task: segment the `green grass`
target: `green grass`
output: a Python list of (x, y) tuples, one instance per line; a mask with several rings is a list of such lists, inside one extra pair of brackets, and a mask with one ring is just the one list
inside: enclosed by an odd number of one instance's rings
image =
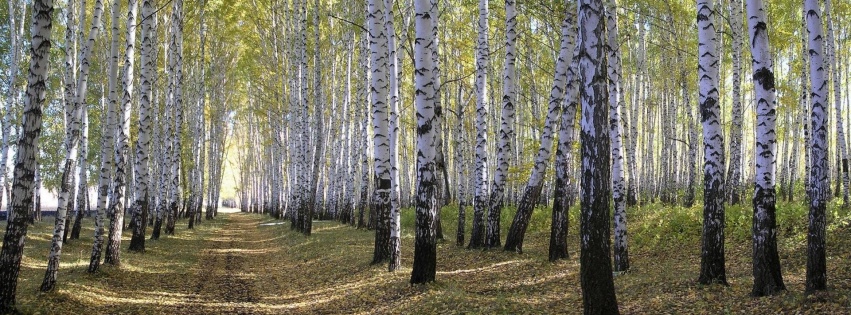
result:
[[(445, 241), (438, 243), (437, 282), (423, 286), (409, 286), (414, 236), (414, 209), (402, 210), (402, 270), (389, 274), (385, 265), (370, 265), (375, 233), (328, 221), (314, 222), (314, 233), (309, 238), (290, 230), (288, 225), (256, 226), (273, 220), (258, 214), (227, 214), (193, 232), (184, 230), (182, 222), (176, 236), (148, 243), (149, 251), (144, 254), (123, 253), (124, 265), (119, 269), (108, 267), (95, 276), (86, 273), (90, 230), (66, 247), (57, 291), (45, 294), (35, 292), (44, 271), (51, 225), (46, 221), (35, 227), (28, 241), (18, 298), (23, 313), (125, 313), (134, 314), (167, 313), (196, 314), (241, 313), (261, 314), (302, 313), (393, 314), (424, 313), (538, 314), (580, 313), (582, 302), (578, 258), (578, 206), (570, 209), (569, 259), (551, 264), (547, 259), (551, 209), (541, 206), (534, 211), (522, 254), (493, 250), (471, 250), (455, 246), (457, 205), (441, 209)], [(620, 310), (626, 314), (812, 313), (851, 314), (851, 226), (848, 212), (835, 200), (828, 207), (828, 292), (809, 296), (803, 294), (806, 264), (807, 206), (801, 203), (778, 203), (779, 247), (784, 279), (789, 290), (772, 297), (751, 299), (751, 210), (749, 206), (727, 207), (727, 273), (730, 286), (701, 286), (696, 283), (699, 270), (702, 208), (698, 205), (688, 208), (655, 204), (628, 209), (631, 271), (615, 278)], [(503, 241), (514, 214), (514, 207), (506, 207), (502, 216)], [(467, 206), (467, 242), (473, 209)]]

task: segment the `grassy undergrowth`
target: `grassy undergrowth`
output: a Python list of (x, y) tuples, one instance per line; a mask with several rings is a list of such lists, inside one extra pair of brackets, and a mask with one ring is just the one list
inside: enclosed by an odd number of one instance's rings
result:
[[(438, 282), (423, 286), (409, 286), (408, 281), (413, 253), (414, 209), (402, 210), (402, 271), (389, 273), (384, 265), (371, 265), (374, 233), (327, 221), (315, 222), (313, 235), (308, 238), (290, 230), (288, 225), (257, 225), (275, 222), (265, 216), (250, 214), (227, 214), (195, 231), (178, 230), (177, 236), (148, 243), (149, 251), (143, 255), (124, 253), (121, 269), (107, 268), (101, 274), (86, 274), (91, 231), (86, 231), (83, 240), (72, 242), (65, 252), (57, 292), (45, 294), (35, 292), (43, 274), (50, 230), (47, 220), (36, 227), (28, 239), (19, 291), (19, 303), (24, 313), (148, 313), (177, 312), (189, 314), (241, 313), (246, 314), (326, 313), (364, 314), (449, 313), (522, 314), (581, 313), (582, 302), (579, 276), (577, 227), (578, 207), (570, 211), (569, 259), (554, 263), (547, 262), (550, 208), (535, 209), (522, 254), (493, 250), (469, 250), (454, 245), (458, 209), (454, 205), (441, 210), (445, 240), (438, 245)], [(801, 203), (778, 204), (779, 246), (787, 292), (765, 298), (751, 298), (751, 210), (749, 206), (727, 207), (727, 272), (730, 286), (701, 286), (696, 283), (700, 259), (701, 207), (686, 208), (655, 204), (629, 209), (631, 271), (614, 279), (622, 314), (734, 313), (739, 314), (772, 313), (851, 314), (851, 226), (848, 213), (835, 202), (828, 209), (828, 292), (805, 297), (807, 206)], [(515, 210), (508, 206), (502, 216), (503, 240)], [(472, 216), (472, 207), (467, 207), (467, 240)]]

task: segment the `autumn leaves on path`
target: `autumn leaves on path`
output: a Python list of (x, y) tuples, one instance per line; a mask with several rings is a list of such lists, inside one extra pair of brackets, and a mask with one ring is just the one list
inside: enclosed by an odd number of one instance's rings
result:
[[(253, 313), (251, 304), (259, 301), (258, 293), (255, 286), (257, 275), (251, 266), (260, 266), (269, 259), (261, 255), (268, 254), (268, 250), (261, 247), (274, 247), (272, 242), (259, 243), (258, 238), (256, 217), (251, 217), (239, 214), (232, 214), (219, 232), (209, 240), (210, 248), (203, 250), (197, 268), (197, 274), (194, 279), (196, 288), (194, 293), (198, 295), (204, 308), (213, 307), (222, 312)], [(204, 312), (212, 310), (198, 310)]]

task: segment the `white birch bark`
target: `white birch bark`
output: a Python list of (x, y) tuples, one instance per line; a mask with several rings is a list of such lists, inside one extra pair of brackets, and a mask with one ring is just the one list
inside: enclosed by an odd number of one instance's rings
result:
[(484, 247), (497, 247), (501, 246), (500, 233), (500, 224), (506, 180), (508, 174), (509, 160), (512, 150), (511, 143), (514, 134), (516, 91), (516, 69), (515, 65), (516, 55), (516, 8), (515, 0), (505, 0), (505, 34), (506, 38), (505, 55), (503, 74), (503, 91), (500, 128), (498, 137), (499, 141), (497, 154), (496, 171), (493, 178), (487, 222), (487, 230)]
[(106, 119), (102, 119), (103, 127), (100, 155), (100, 170), (98, 182), (98, 195), (96, 203), (96, 210), (94, 239), (88, 272), (92, 273), (97, 272), (99, 268), (104, 239), (104, 222), (106, 211), (106, 206), (113, 173), (113, 156), (117, 124), (115, 110), (117, 106), (117, 83), (118, 69), (119, 11), (119, 2), (114, 0), (111, 11), (111, 33), (109, 66), (107, 111), (104, 115)]
[(724, 155), (723, 134), (721, 129), (718, 85), (719, 79), (718, 59), (716, 45), (716, 30), (714, 24), (714, 0), (698, 0), (697, 5), (698, 41), (698, 53), (699, 101), (702, 120), (704, 145), (704, 195), (703, 228), (701, 263), (701, 271), (698, 281), (703, 284), (719, 283), (726, 284), (726, 278), (724, 252), (724, 180), (723, 176), (724, 164)]
[(825, 0), (824, 5), (824, 12), (827, 36), (826, 39), (827, 43), (826, 45), (827, 53), (832, 74), (834, 98), (833, 97), (834, 107), (837, 144), (839, 150), (840, 160), (839, 166), (841, 175), (843, 203), (845, 207), (849, 207), (849, 185), (851, 185), (851, 177), (849, 177), (848, 152), (842, 116), (842, 86), (839, 66), (836, 55), (838, 50), (836, 48), (837, 42), (835, 38), (832, 14), (832, 7), (831, 0)]
[(46, 87), (51, 44), (52, 14), (54, 5), (52, 0), (33, 0), (32, 5), (31, 35), (30, 46), (30, 63), (21, 129), (21, 138), (18, 142), (11, 197), (12, 209), (16, 214), (8, 223), (0, 256), (0, 313), (14, 312), (15, 308), (17, 283), (28, 225), (26, 217), (33, 205), (33, 177), (37, 167), (38, 141), (42, 125), (42, 108), (46, 95)]
[(95, 4), (91, 27), (88, 38), (80, 53), (79, 59), (80, 65), (73, 111), (67, 143), (65, 163), (63, 173), (56, 219), (51, 248), (48, 258), (48, 266), (40, 290), (44, 292), (51, 291), (55, 286), (63, 242), (62, 238), (64, 233), (66, 216), (69, 202), (69, 198), (73, 176), (76, 167), (81, 133), (80, 128), (87, 90), (88, 76), (90, 67), (89, 60), (95, 41), (102, 26), (101, 18), (103, 10), (103, 2), (98, 0)]
[(568, 80), (567, 72), (572, 61), (572, 48), (575, 43), (577, 35), (574, 28), (570, 27), (573, 23), (573, 16), (567, 15), (562, 22), (560, 48), (558, 58), (556, 62), (552, 88), (549, 96), (547, 114), (545, 124), (540, 137), (540, 145), (536, 154), (534, 166), (528, 180), (509, 231), (504, 250), (522, 252), (523, 239), (531, 217), (532, 211), (540, 196), (543, 185), (543, 181), (549, 162), (554, 139), (553, 135), (560, 122), (560, 111)]
[(609, 133), (611, 145), (611, 154), (612, 166), (611, 170), (612, 192), (614, 212), (614, 272), (626, 272), (629, 268), (627, 237), (626, 197), (623, 161), (623, 126), (621, 110), (624, 106), (622, 96), (623, 92), (622, 71), (617, 12), (617, 0), (608, 0), (605, 6), (607, 33), (607, 56), (609, 118)]
[[(7, 165), (9, 148), (10, 146), (11, 120), (14, 113), (12, 112), (14, 104), (17, 98), (18, 90), (16, 83), (18, 75), (21, 50), (21, 39), (24, 25), (23, 21), (16, 21), (17, 16), (16, 11), (17, 0), (9, 0), (7, 13), (9, 20), (9, 30), (10, 34), (9, 43), (9, 59), (7, 79), (8, 79), (5, 104), (2, 121), (2, 149), (0, 149), (0, 190), (9, 191), (9, 182), (7, 178)], [(7, 210), (7, 220), (11, 221), (14, 212)], [(3, 193), (0, 191), (0, 207), (3, 203)], [(73, 56), (69, 50), (66, 56)], [(70, 33), (75, 29), (72, 27)]]
[(387, 106), (388, 86), (387, 60), (388, 56), (388, 47), (386, 29), (384, 22), (384, 0), (370, 0), (368, 16), (370, 38), (369, 42), (371, 63), (371, 95), (372, 113), (374, 152), (376, 187), (374, 187), (373, 206), (377, 215), (377, 221), (373, 264), (385, 262), (390, 259), (390, 217), (390, 198), (391, 188), (390, 159), (388, 129), (388, 110)]
[(487, 134), (487, 120), (489, 105), (487, 86), (488, 67), (490, 54), (488, 40), (489, 32), (488, 19), (489, 15), (488, 0), (479, 0), (478, 9), (478, 35), (476, 45), (476, 76), (475, 80), (476, 92), (476, 131), (474, 189), (474, 212), (471, 237), (468, 248), (478, 248), (485, 245), (484, 241), (486, 236), (484, 215), (488, 208), (488, 187)]
[(149, 172), (152, 119), (153, 110), (152, 105), (152, 90), (154, 65), (152, 56), (154, 48), (153, 20), (155, 19), (153, 4), (150, 0), (142, 0), (140, 23), (142, 27), (141, 34), (140, 69), (140, 90), (138, 135), (135, 146), (134, 158), (135, 188), (132, 220), (134, 228), (129, 251), (143, 252), (145, 248), (145, 233), (147, 226), (147, 215), (149, 207), (149, 201), (152, 196), (149, 192), (151, 177)]
[(434, 80), (437, 67), (433, 57), (437, 52), (434, 37), (438, 17), (437, 4), (436, 0), (415, 0), (416, 22), (415, 31), (416, 35), (414, 51), (415, 75), (415, 99), (417, 118), (417, 175), (416, 230), (413, 267), (410, 282), (416, 284), (434, 282), (436, 273), (436, 228), (437, 202), (435, 189), (437, 185), (435, 140), (437, 131), (432, 126), (435, 119), (435, 102), (438, 92)]
[(742, 51), (743, 39), (742, 8), (742, 0), (730, 0), (729, 11), (730, 9), (730, 25), (733, 39), (732, 44), (732, 99), (732, 105), (730, 139), (730, 164), (727, 175), (728, 184), (729, 200), (731, 204), (738, 204), (741, 200), (742, 189), (741, 185), (742, 179), (743, 157), (743, 119), (744, 115), (742, 101), (741, 91)]
[(605, 66), (605, 20), (602, 0), (580, 0), (578, 12), (580, 48), (579, 74), (581, 83), (580, 94), (582, 107), (581, 130), (582, 190), (580, 222), (580, 276), (583, 298), (583, 307), (586, 314), (618, 314), (618, 310), (612, 274), (609, 239), (610, 183), (608, 121), (608, 114)]
[(776, 196), (775, 181), (776, 173), (776, 98), (774, 66), (769, 43), (766, 15), (762, 0), (747, 0), (748, 28), (751, 47), (754, 92), (756, 99), (756, 150), (755, 155), (756, 171), (753, 201), (754, 212), (753, 217), (753, 266), (754, 284), (751, 295), (764, 297), (786, 289), (781, 274), (780, 260), (777, 249)]
[(400, 202), (401, 194), (399, 182), (400, 177), (398, 168), (399, 162), (398, 150), (399, 142), (399, 71), (396, 40), (396, 32), (394, 24), (393, 13), (392, 7), (393, 3), (391, 0), (384, 0), (385, 9), (385, 23), (388, 40), (389, 54), (389, 110), (390, 110), (388, 131), (389, 135), (390, 173), (391, 182), (390, 201), (390, 252), (389, 271), (395, 271), (400, 267), (401, 245), (401, 206)]
[(828, 143), (827, 138), (827, 97), (828, 89), (825, 71), (823, 27), (821, 19), (821, 12), (818, 0), (804, 0), (804, 6), (808, 36), (809, 74), (811, 84), (810, 101), (811, 107), (810, 122), (812, 135), (809, 140), (811, 163), (809, 178), (810, 190), (809, 199), (809, 218), (807, 242), (807, 254), (806, 291), (811, 292), (826, 289), (826, 263), (825, 246), (826, 206), (829, 188), (827, 162)]

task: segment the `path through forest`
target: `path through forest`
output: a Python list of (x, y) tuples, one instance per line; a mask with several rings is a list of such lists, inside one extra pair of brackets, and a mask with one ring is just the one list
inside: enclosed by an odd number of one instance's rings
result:
[[(315, 221), (313, 234), (308, 238), (289, 228), (289, 222), (274, 220), (262, 214), (222, 213), (213, 221), (206, 220), (194, 230), (179, 229), (177, 235), (148, 242), (145, 254), (123, 252), (121, 268), (105, 265), (99, 274), (86, 274), (90, 241), (70, 241), (63, 254), (57, 291), (45, 294), (35, 292), (46, 267), (43, 256), (49, 249), (51, 224), (37, 223), (28, 239), (29, 247), (23, 261), (18, 301), (23, 314), (404, 314), (581, 313), (581, 302), (576, 225), (572, 225), (568, 243), (571, 258), (554, 263), (546, 261), (549, 226), (533, 226), (522, 255), (498, 250), (467, 250), (448, 242), (438, 242), (438, 281), (424, 286), (409, 285), (413, 249), (413, 210), (405, 209), (402, 216), (402, 269), (390, 274), (386, 265), (370, 265), (375, 233), (330, 221)], [(805, 219), (800, 209), (793, 220), (783, 217), (780, 250), (789, 291), (768, 298), (752, 299), (748, 297), (751, 282), (748, 208), (729, 208), (730, 240), (728, 246), (729, 287), (703, 287), (696, 284), (699, 261), (699, 207), (674, 211), (666, 208), (649, 208), (633, 213), (633, 223), (643, 227), (632, 234), (634, 264), (630, 273), (614, 278), (622, 314), (697, 313), (759, 312), (847, 314), (851, 306), (851, 269), (844, 262), (851, 258), (851, 221), (836, 221), (828, 243), (828, 261), (832, 290), (824, 294), (807, 297), (803, 295)], [(447, 207), (444, 214), (446, 235), (454, 235), (454, 213)], [(544, 210), (533, 222), (546, 222)], [(89, 221), (82, 235), (92, 235)], [(786, 206), (783, 214), (797, 209)]]
[[(255, 303), (259, 301), (258, 293), (256, 288), (258, 267), (265, 269), (263, 265), (269, 261), (269, 248), (272, 244), (257, 242), (262, 239), (257, 228), (257, 218), (238, 214), (232, 214), (216, 236), (208, 240), (209, 248), (203, 250), (197, 268), (197, 273), (193, 280), (195, 288), (194, 292), (202, 303), (203, 308), (210, 307), (212, 303), (218, 311), (242, 314), (252, 314), (257, 313)], [(208, 314), (210, 310), (199, 309)]]

